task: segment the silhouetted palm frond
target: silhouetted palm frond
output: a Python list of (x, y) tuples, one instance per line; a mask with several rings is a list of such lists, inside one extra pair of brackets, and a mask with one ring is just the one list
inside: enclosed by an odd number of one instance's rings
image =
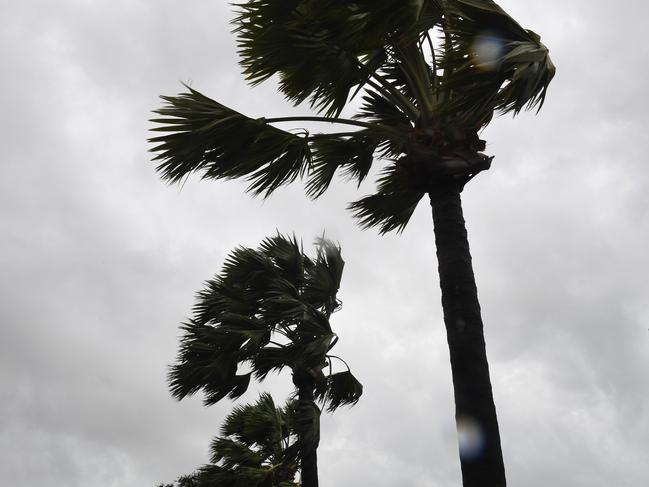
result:
[(311, 165), (308, 172), (309, 178), (306, 184), (306, 190), (308, 195), (314, 198), (321, 196), (328, 188), (336, 172), (341, 169), (351, 179), (356, 179), (359, 184), (365, 179), (372, 165), (375, 151), (381, 140), (367, 135), (362, 130), (347, 137), (341, 137), (337, 138), (329, 137), (314, 138), (311, 144), (312, 156)]
[(493, 111), (518, 113), (525, 108), (541, 107), (545, 98), (549, 84), (555, 73), (555, 68), (550, 59), (548, 50), (540, 41), (540, 36), (530, 30), (526, 30), (491, 0), (449, 0), (445, 27), (447, 43), (440, 57), (440, 66), (444, 71), (443, 95), (446, 100), (445, 112), (454, 115), (468, 125), (479, 127), (489, 122)]
[(330, 412), (334, 411), (339, 407), (345, 405), (355, 405), (359, 400), (363, 391), (363, 387), (353, 375), (350, 371), (342, 371), (344, 372), (335, 373), (327, 377), (327, 386), (323, 389), (325, 401)]
[(264, 119), (251, 119), (187, 87), (189, 92), (173, 97), (162, 97), (167, 104), (154, 112), (163, 117), (152, 119), (153, 123), (162, 124), (152, 130), (166, 133), (149, 139), (157, 145), (150, 150), (157, 153), (154, 160), (160, 162), (157, 168), (163, 178), (171, 182), (178, 182), (191, 173), (201, 171), (204, 179), (224, 179), (245, 178), (251, 182), (248, 190), (255, 194), (269, 194), (278, 187), (294, 180), (303, 173), (310, 159), (310, 151), (305, 138), (269, 125)]
[(363, 198), (350, 204), (349, 208), (357, 219), (362, 227), (378, 227), (382, 234), (395, 230), (399, 232), (405, 228), (425, 192), (412, 189), (403, 168), (395, 165), (384, 170), (377, 183), (377, 193)]
[(308, 99), (313, 107), (329, 116), (337, 116), (348, 101), (351, 91), (371, 82), (372, 74), (390, 59), (385, 45), (389, 38), (400, 33), (411, 33), (429, 29), (442, 14), (438, 2), (407, 0), (386, 0), (379, 2), (351, 2), (340, 0), (291, 0), (278, 3), (271, 0), (253, 0), (238, 4), (239, 14), (234, 21), (239, 44), (239, 52), (246, 77), (253, 83), (258, 83), (278, 74), (280, 79), (280, 89), (293, 103), (300, 103)]

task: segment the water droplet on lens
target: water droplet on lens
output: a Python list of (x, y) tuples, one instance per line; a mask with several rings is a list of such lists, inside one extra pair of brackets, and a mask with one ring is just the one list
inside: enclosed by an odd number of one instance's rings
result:
[(463, 416), (458, 418), (457, 423), (458, 439), (460, 454), (461, 458), (467, 460), (473, 460), (481, 456), (484, 449), (485, 441), (484, 433), (479, 423), (474, 419), (468, 416)]
[(478, 68), (484, 70), (491, 70), (496, 69), (503, 54), (503, 42), (501, 38), (492, 34), (485, 33), (476, 37), (473, 46), (474, 55), (473, 56), (473, 61)]

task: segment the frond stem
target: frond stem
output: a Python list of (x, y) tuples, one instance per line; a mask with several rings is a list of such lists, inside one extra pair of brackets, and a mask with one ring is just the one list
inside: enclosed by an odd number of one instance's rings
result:
[[(392, 44), (395, 50), (403, 60), (399, 65), (412, 91), (420, 106), (422, 114), (424, 119), (429, 119), (431, 115), (430, 98), (431, 88), (427, 70), (425, 68), (426, 63), (423, 61), (424, 66), (422, 66), (421, 58), (421, 53), (412, 42), (405, 46), (401, 46), (402, 41), (398, 40)], [(427, 79), (422, 82), (421, 76)]]
[(346, 361), (339, 357), (335, 355), (328, 355), (325, 357), (329, 358), (333, 358), (337, 359), (342, 362), (346, 366), (348, 371), (351, 372), (351, 370), (349, 366)]
[(299, 121), (309, 121), (351, 125), (367, 128), (372, 128), (376, 126), (370, 123), (347, 119), (339, 118), (322, 117), (314, 116), (296, 116), (294, 117), (285, 117), (269, 118), (261, 119), (267, 123), (277, 123)]
[[(399, 139), (404, 136), (397, 128), (370, 122), (364, 122), (356, 120), (337, 118), (310, 116), (297, 116), (295, 117), (260, 118), (260, 120), (266, 123), (279, 123), (286, 122), (309, 121), (320, 122), (358, 126), (368, 129), (372, 129), (373, 132), (381, 131), (387, 134), (391, 134)], [(317, 134), (323, 137), (329, 134)], [(307, 140), (314, 136), (306, 136)], [(343, 134), (335, 134), (339, 136)], [(354, 134), (352, 131), (350, 134)]]
[(425, 38), (431, 51), (432, 60), (433, 84), (436, 85), (437, 83), (437, 64), (435, 51), (434, 46), (432, 40), (428, 31), (425, 34)]
[[(453, 50), (453, 42), (452, 37), (450, 31), (450, 25), (447, 12), (444, 15), (444, 20), (442, 26), (443, 31), (445, 40), (444, 45), (444, 56), (447, 60), (449, 56), (449, 52)], [(450, 79), (453, 69), (445, 66), (443, 77), (445, 80)], [(445, 89), (442, 92), (446, 101), (449, 101), (453, 98), (451, 90)]]
[(307, 136), (306, 139), (309, 140), (322, 138), (333, 137), (349, 137), (353, 136), (357, 134), (357, 131), (351, 131), (353, 132), (349, 132), (327, 133), (323, 133), (311, 135)]

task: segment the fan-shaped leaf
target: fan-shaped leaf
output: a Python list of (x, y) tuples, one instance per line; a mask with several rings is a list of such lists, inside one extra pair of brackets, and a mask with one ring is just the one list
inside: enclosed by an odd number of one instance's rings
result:
[(556, 70), (549, 57), (548, 50), (540, 41), (540, 37), (533, 32), (524, 29), (491, 0), (450, 0), (447, 4), (447, 16), (444, 28), (448, 38), (443, 54), (440, 58), (440, 66), (444, 71), (443, 89), (445, 93), (444, 114), (464, 122), (465, 126), (478, 127), (490, 122), (493, 110), (517, 113), (523, 109), (542, 105), (550, 82)]
[(244, 177), (251, 181), (248, 190), (256, 194), (263, 194), (267, 196), (280, 186), (294, 181), (306, 168), (310, 159), (310, 151), (306, 138), (279, 129), (268, 124), (262, 119), (251, 119), (203, 95), (189, 87), (187, 92), (174, 97), (162, 96), (167, 105), (155, 112), (163, 117), (151, 121), (161, 125), (151, 130), (165, 132), (161, 136), (150, 138), (150, 142), (157, 144), (150, 151), (157, 153), (153, 160), (160, 162), (157, 168), (163, 178), (171, 182), (177, 182), (191, 173), (201, 171), (204, 179), (231, 179)]
[(369, 196), (350, 204), (349, 208), (358, 220), (361, 226), (366, 228), (378, 226), (381, 234), (395, 230), (399, 232), (403, 230), (424, 194), (420, 191), (413, 190), (402, 172), (396, 165), (385, 170), (378, 180), (377, 193)]
[(330, 375), (327, 379), (327, 383), (326, 398), (328, 411), (332, 412), (342, 405), (353, 405), (357, 403), (363, 392), (363, 386), (353, 375), (350, 370)]

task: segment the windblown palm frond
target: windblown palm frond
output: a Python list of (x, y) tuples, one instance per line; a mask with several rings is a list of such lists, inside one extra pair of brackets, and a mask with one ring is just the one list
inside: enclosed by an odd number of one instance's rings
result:
[[(383, 118), (383, 122), (334, 119), (330, 121), (363, 128), (359, 130), (337, 133), (311, 135), (305, 130), (294, 133), (284, 131), (270, 124), (285, 119), (251, 119), (219, 103), (188, 87), (188, 92), (172, 97), (163, 96), (166, 105), (154, 112), (164, 118), (155, 118), (150, 121), (161, 125), (151, 130), (165, 133), (148, 140), (156, 145), (150, 149), (156, 154), (153, 160), (158, 162), (157, 169), (165, 180), (175, 184), (193, 173), (200, 173), (203, 179), (232, 179), (243, 178), (251, 182), (247, 190), (255, 195), (268, 196), (280, 186), (289, 184), (299, 177), (308, 175), (307, 192), (312, 197), (318, 197), (327, 189), (336, 171), (341, 168), (344, 175), (361, 183), (369, 172), (375, 150), (388, 144), (393, 146), (404, 145), (403, 129), (395, 125), (409, 126), (408, 119), (398, 109)], [(298, 117), (303, 120), (328, 121), (328, 118)], [(374, 117), (382, 116), (377, 109)], [(383, 102), (383, 108), (387, 110), (388, 104)], [(371, 115), (361, 113), (358, 118)], [(368, 95), (378, 99), (378, 94)]]
[(175, 97), (162, 97), (168, 104), (154, 112), (164, 117), (151, 120), (163, 126), (151, 129), (167, 134), (151, 138), (150, 142), (159, 144), (150, 150), (158, 153), (153, 160), (161, 161), (157, 169), (165, 180), (176, 183), (192, 172), (203, 171), (203, 179), (231, 179), (243, 177), (251, 181), (248, 190), (256, 194), (269, 194), (278, 187), (294, 180), (303, 173), (310, 159), (310, 151), (305, 138), (279, 129), (268, 124), (262, 119), (252, 119), (224, 106), (188, 87), (189, 92)]
[(503, 113), (512, 112), (516, 114), (525, 108), (542, 107), (549, 84), (555, 73), (555, 68), (549, 56), (548, 50), (540, 41), (540, 36), (529, 30), (524, 29), (492, 0), (449, 0), (445, 24), (447, 43), (440, 58), (440, 66), (445, 72), (442, 91), (448, 102), (443, 109), (446, 113), (453, 114), (467, 125), (479, 127), (489, 122), (494, 110)]
[(329, 137), (315, 138), (311, 144), (313, 156), (306, 188), (307, 194), (313, 198), (321, 196), (328, 188), (335, 174), (339, 169), (343, 169), (346, 175), (351, 179), (357, 179), (359, 186), (368, 174), (373, 162), (374, 153), (381, 140), (363, 134), (364, 130), (359, 132), (348, 137), (335, 138)]
[[(172, 394), (179, 399), (203, 391), (205, 404), (213, 404), (226, 397), (237, 398), (247, 390), (251, 376), (261, 381), (272, 371), (280, 371), (284, 368), (310, 370), (325, 387), (321, 398), (325, 402), (332, 398), (335, 405), (351, 403), (359, 397), (362, 390), (356, 383), (347, 393), (349, 401), (335, 399), (340, 392), (327, 393), (329, 385), (323, 371), (330, 351), (337, 339), (330, 326), (329, 317), (338, 307), (337, 295), (344, 265), (339, 246), (320, 238), (316, 243), (317, 252), (314, 259), (305, 255), (297, 239), (278, 235), (263, 241), (258, 249), (238, 248), (229, 255), (221, 273), (206, 283), (206, 287), (198, 295), (198, 300), (194, 308), (194, 317), (182, 326), (183, 333), (177, 361), (170, 369), (169, 380)], [(247, 367), (250, 371), (240, 372)]]
[(346, 104), (351, 90), (367, 84), (375, 71), (388, 61), (387, 39), (399, 32), (414, 32), (430, 29), (442, 14), (437, 1), (397, 0), (385, 0), (381, 2), (351, 2), (343, 0), (292, 0), (279, 3), (272, 0), (253, 0), (238, 4), (239, 14), (235, 20), (239, 43), (239, 52), (246, 76), (253, 83), (259, 83), (278, 73), (280, 80), (280, 90), (295, 104), (309, 99), (313, 107), (329, 116), (339, 115)]
[(227, 416), (221, 428), (221, 438), (217, 438), (212, 445), (212, 463), (224, 462), (226, 466), (246, 463), (232, 456), (227, 449), (220, 448), (221, 440), (227, 439), (235, 443), (244, 445), (249, 448), (255, 447), (255, 456), (250, 458), (249, 465), (252, 461), (259, 462), (261, 457), (267, 459), (284, 460), (285, 452), (291, 441), (291, 436), (294, 435), (293, 401), (289, 402), (284, 408), (277, 408), (270, 394), (264, 393), (255, 403), (235, 407), (231, 413)]
[(424, 195), (424, 191), (419, 191), (412, 189), (404, 169), (395, 165), (384, 170), (377, 183), (377, 193), (366, 197), (350, 204), (349, 208), (357, 219), (362, 227), (369, 227), (378, 226), (381, 234), (395, 230), (400, 232), (407, 225), (419, 202)]
[(349, 370), (333, 374), (327, 377), (327, 386), (324, 390), (324, 399), (328, 406), (328, 411), (333, 411), (342, 405), (353, 405), (357, 403), (362, 394), (363, 388), (362, 386)]
[(242, 395), (247, 389), (251, 374), (237, 374), (237, 365), (239, 360), (241, 346), (247, 342), (246, 338), (227, 331), (192, 321), (181, 326), (184, 332), (181, 342), (177, 363), (171, 367), (168, 378), (171, 392), (176, 398), (181, 399), (188, 395), (192, 395), (202, 390), (205, 394), (204, 401), (206, 405), (213, 404), (227, 396), (234, 399)]
[(303, 293), (305, 299), (314, 304), (318, 308), (324, 310), (325, 315), (329, 316), (338, 309), (339, 305), (337, 298), (337, 293), (340, 287), (344, 266), (340, 247), (323, 238), (318, 238), (316, 242), (317, 255), (315, 265), (309, 267), (306, 272)]

